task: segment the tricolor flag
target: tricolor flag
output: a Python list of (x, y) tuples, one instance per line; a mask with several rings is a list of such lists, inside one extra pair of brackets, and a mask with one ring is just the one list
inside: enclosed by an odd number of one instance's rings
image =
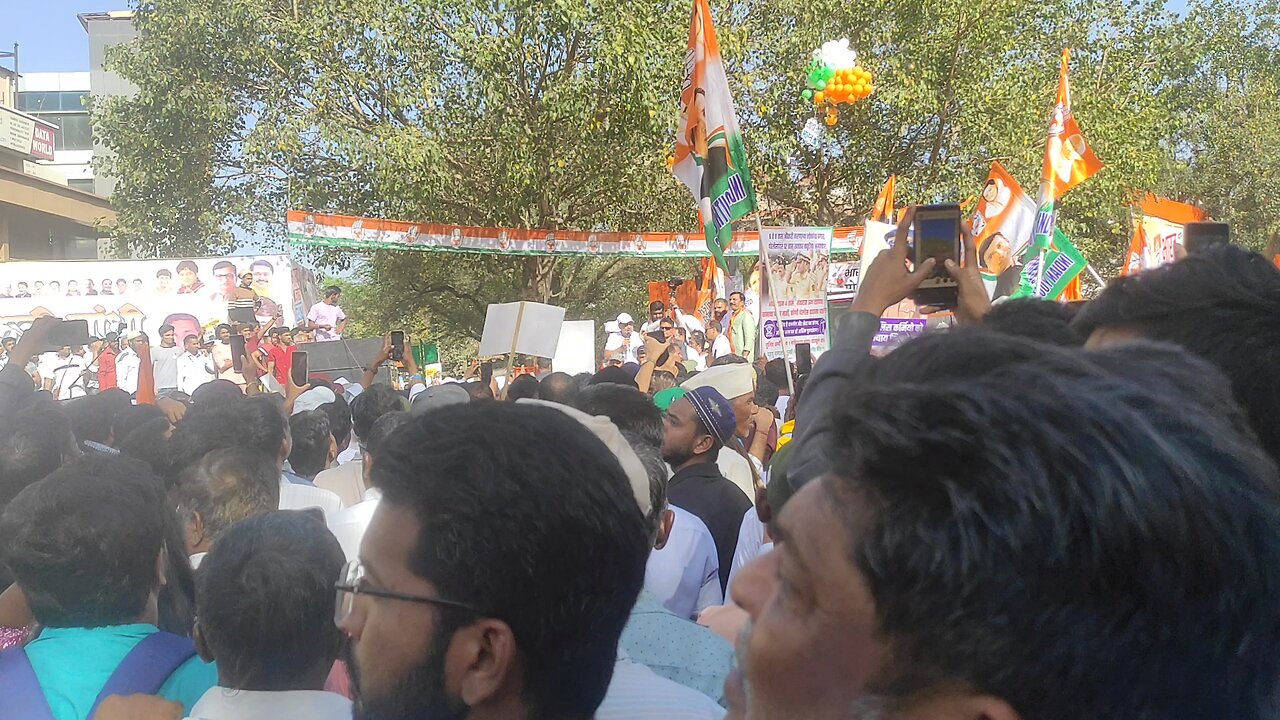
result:
[(877, 197), (871, 213), (870, 219), (879, 222), (892, 223), (895, 205), (896, 175), (891, 175), (888, 179)]
[(1033, 243), (1037, 253), (1049, 249), (1055, 236), (1056, 216), (1056, 202), (1068, 191), (1102, 169), (1103, 165), (1086, 142), (1072, 113), (1068, 74), (1069, 50), (1063, 49), (1057, 95), (1047, 134), (1040, 192), (1034, 230)]
[(707, 0), (694, 0), (694, 4), (681, 93), (681, 115), (676, 141), (673, 172), (690, 190), (697, 204), (700, 221), (703, 225), (708, 249), (720, 267), (726, 268), (723, 253), (732, 240), (731, 223), (756, 209), (756, 198), (747, 166), (745, 148), (736, 117)]

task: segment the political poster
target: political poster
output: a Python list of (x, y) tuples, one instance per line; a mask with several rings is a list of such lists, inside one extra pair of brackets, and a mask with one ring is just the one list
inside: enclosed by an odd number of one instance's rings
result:
[(1183, 228), (1186, 223), (1204, 221), (1209, 219), (1204, 211), (1192, 205), (1158, 197), (1149, 194), (1134, 208), (1137, 212), (1133, 237), (1124, 264), (1121, 269), (1121, 275), (1129, 275), (1174, 262), (1178, 255), (1177, 247), (1183, 243)]
[(761, 261), (769, 271), (761, 273), (762, 289), (760, 306), (761, 344), (767, 358), (781, 358), (785, 352), (793, 358), (796, 343), (809, 343), (814, 354), (824, 352), (828, 345), (827, 288), (832, 229), (812, 227), (766, 228), (761, 231)]
[(315, 298), (314, 277), (283, 255), (160, 260), (16, 261), (0, 264), (0, 336), (20, 337), (34, 319), (45, 316), (88, 320), (90, 335), (102, 337), (111, 332), (143, 331), (156, 343), (160, 325), (174, 325), (179, 344), (188, 335), (204, 336), (228, 319), (228, 300), (244, 272), (252, 275), (253, 288), (262, 300), (255, 314), (261, 324), (274, 320), (277, 325), (294, 326), (305, 314), (307, 296)]

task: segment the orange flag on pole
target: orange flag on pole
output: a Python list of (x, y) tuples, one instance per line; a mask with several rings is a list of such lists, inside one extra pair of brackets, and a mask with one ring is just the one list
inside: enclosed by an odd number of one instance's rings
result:
[(877, 197), (871, 213), (871, 219), (878, 222), (892, 223), (895, 204), (896, 180), (896, 175), (891, 175), (885, 183)]
[(1040, 256), (1034, 286), (1038, 295), (1046, 252), (1050, 247), (1055, 236), (1057, 201), (1067, 192), (1102, 169), (1103, 165), (1084, 138), (1072, 112), (1068, 72), (1070, 54), (1068, 49), (1063, 49), (1057, 94), (1046, 138), (1042, 177), (1033, 236), (1033, 243)]
[(138, 386), (135, 394), (136, 404), (143, 404), (154, 405), (156, 401), (156, 396), (154, 378), (154, 370), (151, 357), (149, 344), (144, 342), (140, 345), (139, 352)]

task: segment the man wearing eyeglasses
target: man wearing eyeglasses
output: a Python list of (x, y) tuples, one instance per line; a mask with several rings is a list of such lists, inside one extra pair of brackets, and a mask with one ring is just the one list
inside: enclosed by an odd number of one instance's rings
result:
[[(414, 417), (392, 436), (371, 473), (384, 494), (360, 547), (360, 559), (348, 565), (339, 584), (337, 621), (352, 642), (351, 668), (365, 714), (375, 717), (515, 717), (592, 718), (605, 693), (614, 668), (618, 639), (643, 580), (649, 542), (647, 526), (631, 486), (634, 481), (602, 441), (559, 409), (528, 404), (470, 403)], [(483, 439), (495, 435), (507, 438), (500, 452), (493, 452)], [(639, 467), (641, 493), (647, 497), (647, 479)]]

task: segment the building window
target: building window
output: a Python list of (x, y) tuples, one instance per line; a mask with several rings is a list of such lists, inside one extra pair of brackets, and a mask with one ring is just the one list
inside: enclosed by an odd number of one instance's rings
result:
[(40, 119), (58, 126), (55, 136), (55, 151), (66, 151), (89, 150), (93, 149), (91, 119), (87, 113), (61, 114), (63, 115), (40, 113), (34, 115)]
[(49, 91), (45, 92), (25, 91), (17, 93), (16, 103), (18, 110), (30, 113), (55, 112), (82, 112), (86, 110), (85, 103), (88, 91)]
[(69, 179), (67, 184), (70, 188), (82, 191), (88, 193), (94, 193), (94, 180), (91, 178), (77, 178), (75, 179)]

